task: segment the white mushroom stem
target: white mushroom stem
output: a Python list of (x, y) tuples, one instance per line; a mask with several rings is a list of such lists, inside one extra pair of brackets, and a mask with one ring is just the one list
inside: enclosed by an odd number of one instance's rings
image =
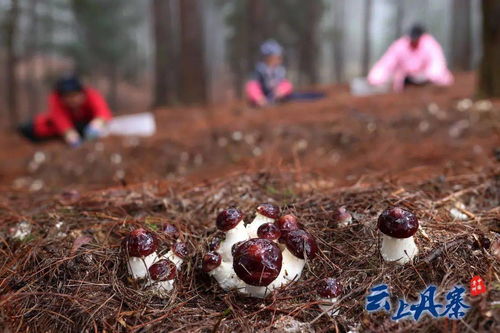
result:
[(395, 262), (399, 264), (403, 265), (412, 260), (417, 253), (418, 253), (418, 249), (414, 241), (413, 236), (406, 238), (396, 238), (383, 234), (382, 237), (381, 254), (384, 260), (390, 262)]
[(271, 288), (271, 285), (267, 286), (256, 286), (248, 285), (247, 283), (245, 290), (245, 291), (249, 296), (257, 298), (264, 298), (271, 293), (274, 289), (275, 288)]
[(242, 220), (232, 229), (225, 233), (225, 240), (222, 241), (218, 250), (216, 251), (221, 255), (223, 263), (224, 262), (232, 263), (233, 258), (232, 253), (232, 246), (236, 243), (250, 239), (249, 238), (243, 220)]
[(251, 223), (246, 226), (247, 233), (250, 238), (256, 238), (258, 237), (257, 232), (259, 227), (264, 224), (269, 223), (273, 223), (275, 220), (271, 218), (265, 216), (259, 213), (257, 213), (254, 219)]
[(339, 310), (337, 307), (338, 303), (338, 299), (336, 298), (321, 298), (318, 300), (322, 303), (318, 304), (318, 305), (320, 309), (324, 312), (325, 312), (330, 316), (335, 316), (339, 314)]
[(213, 276), (217, 281), (221, 288), (225, 290), (237, 289), (241, 292), (244, 292), (245, 287), (245, 283), (236, 275), (233, 268), (232, 263), (222, 262), (220, 266), (209, 272), (209, 275)]
[(128, 262), (128, 270), (131, 275), (133, 279), (141, 279), (147, 277), (149, 274), (148, 270), (150, 266), (158, 260), (158, 257), (155, 251), (149, 255), (145, 257), (129, 257)]
[[(283, 278), (289, 281), (298, 280), (300, 277), (306, 262), (305, 260), (297, 257), (293, 254), (287, 249), (285, 248), (282, 253), (283, 259), (282, 270), (283, 274)], [(280, 274), (281, 276), (281, 271)]]
[(166, 298), (171, 296), (170, 292), (174, 287), (173, 282), (174, 284), (174, 279), (170, 280), (162, 281), (152, 281), (151, 285), (151, 291), (157, 296), (162, 298)]
[(158, 258), (158, 260), (165, 259), (167, 259), (173, 262), (178, 270), (180, 270), (180, 268), (183, 262), (183, 259), (175, 254), (172, 250), (170, 250), (164, 255)]

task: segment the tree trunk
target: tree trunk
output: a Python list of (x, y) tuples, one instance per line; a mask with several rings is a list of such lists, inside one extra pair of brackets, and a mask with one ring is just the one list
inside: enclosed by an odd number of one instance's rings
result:
[(317, 63), (318, 46), (317, 37), (317, 32), (322, 6), (321, 2), (317, 1), (308, 1), (304, 3), (306, 13), (299, 46), (299, 67), (300, 73), (304, 76), (306, 84), (314, 84), (318, 82)]
[(345, 0), (336, 0), (334, 10), (334, 33), (333, 50), (334, 64), (334, 68), (336, 80), (337, 83), (340, 83), (344, 81), (344, 51), (344, 30), (345, 22), (344, 18), (345, 12)]
[(479, 94), (483, 97), (493, 97), (500, 98), (500, 19), (500, 1), (496, 0), (482, 0), (483, 24), (483, 31), (482, 35), (483, 51), (483, 56), (479, 76)]
[(16, 74), (16, 69), (18, 60), (16, 52), (16, 45), (18, 29), (19, 5), (18, 0), (11, 0), (9, 13), (7, 15), (5, 25), (5, 36), (6, 58), (6, 87), (7, 93), (6, 95), (7, 107), (10, 120), (12, 126), (16, 126), (18, 122), (18, 113), (17, 94), (18, 82)]
[(268, 21), (266, 6), (264, 0), (247, 0), (247, 25), (246, 29), (248, 42), (247, 59), (247, 71), (251, 71), (253, 67), (260, 57), (259, 50), (260, 44), (267, 38), (269, 38)]
[(38, 0), (30, 0), (31, 7), (30, 10), (30, 28), (29, 26), (30, 35), (28, 39), (27, 52), (27, 58), (30, 64), (27, 68), (28, 72), (26, 76), (27, 80), (28, 100), (29, 113), (32, 116), (38, 113), (38, 109), (40, 104), (39, 92), (38, 69), (37, 63), (38, 65), (37, 53), (39, 45), (38, 38), (39, 21), (37, 9), (38, 7)]
[(363, 43), (362, 66), (362, 71), (363, 75), (367, 75), (369, 70), (371, 55), (370, 32), (372, 13), (372, 0), (365, 0), (365, 4), (363, 32)]
[(168, 86), (169, 68), (172, 64), (169, 64), (169, 54), (168, 50), (169, 28), (170, 20), (164, 18), (168, 16), (170, 4), (168, 0), (153, 0), (151, 8), (152, 13), (154, 44), (155, 49), (154, 56), (155, 69), (154, 76), (154, 86), (153, 107), (167, 106), (168, 102)]
[(181, 28), (181, 41), (180, 82), (180, 98), (183, 103), (188, 104), (194, 104), (205, 103), (207, 95), (203, 48), (202, 19), (199, 0), (180, 0), (180, 6)]
[(452, 3), (452, 55), (452, 63), (454, 68), (464, 70), (470, 70), (471, 64), (471, 42), (472, 44), (471, 35), (471, 0), (453, 0)]
[(395, 22), (396, 30), (395, 28), (396, 35), (396, 39), (400, 38), (403, 34), (403, 29), (404, 9), (404, 0), (395, 0), (396, 2), (396, 15)]

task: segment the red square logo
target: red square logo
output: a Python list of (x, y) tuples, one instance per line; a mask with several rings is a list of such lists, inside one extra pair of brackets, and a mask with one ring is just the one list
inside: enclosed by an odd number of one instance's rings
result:
[(470, 281), (470, 295), (472, 296), (476, 296), (486, 292), (486, 287), (483, 279), (479, 276), (474, 276)]

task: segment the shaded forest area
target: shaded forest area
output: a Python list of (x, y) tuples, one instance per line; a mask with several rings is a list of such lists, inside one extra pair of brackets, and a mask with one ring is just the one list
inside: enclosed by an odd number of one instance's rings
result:
[(87, 0), (1, 0), (0, 7), (2, 27), (0, 45), (0, 114), (14, 124), (44, 109), (45, 96), (55, 78), (62, 73), (74, 70), (84, 75), (87, 81), (105, 92), (112, 107), (118, 112), (135, 112), (159, 106), (226, 102), (240, 97), (243, 84), (258, 58), (258, 45), (267, 38), (275, 38), (285, 46), (287, 64), (292, 80), (302, 86), (345, 82), (354, 77), (364, 75), (389, 44), (415, 22), (423, 22), (443, 45), (453, 69), (461, 71), (477, 68), (481, 53), (480, 0), (409, 1), (335, 0), (316, 1), (284, 0), (275, 1), (253, 0), (193, 0), (109, 1)]

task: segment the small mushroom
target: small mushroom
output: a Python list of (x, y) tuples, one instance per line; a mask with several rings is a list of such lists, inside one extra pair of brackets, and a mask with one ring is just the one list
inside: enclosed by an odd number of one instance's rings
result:
[(285, 243), (285, 238), (288, 232), (290, 231), (299, 229), (299, 225), (297, 219), (294, 215), (290, 214), (286, 214), (288, 215), (281, 216), (275, 223), (278, 227), (280, 229), (281, 233), (280, 243)]
[(413, 236), (416, 232), (418, 230), (419, 224), (418, 220), (414, 214), (400, 207), (391, 207), (382, 212), (378, 219), (378, 228), (382, 234), (381, 254), (384, 260), (390, 262), (394, 262), (403, 265), (412, 260), (418, 252), (418, 249), (414, 241)]
[(153, 293), (160, 297), (166, 297), (173, 288), (173, 283), (177, 273), (177, 269), (175, 264), (171, 261), (167, 259), (161, 259), (149, 267), (150, 284), (152, 288)]
[(233, 263), (233, 268), (239, 278), (247, 284), (246, 291), (249, 295), (254, 297), (263, 298), (273, 289), (267, 288), (278, 276), (281, 270), (283, 257), (281, 251), (275, 242), (267, 239), (253, 238), (241, 244), (236, 248)]
[(148, 269), (158, 258), (156, 253), (157, 247), (157, 240), (153, 233), (140, 227), (139, 229), (134, 230), (125, 238), (125, 246), (128, 256), (128, 270), (133, 279), (139, 279), (147, 277), (148, 273)]
[(293, 230), (288, 233), (285, 241), (286, 247), (283, 251), (284, 280), (292, 281), (298, 279), (301, 275), (303, 269), (307, 260), (315, 258), (318, 251), (318, 246), (313, 236), (304, 230), (299, 229), (297, 230)]
[(172, 240), (176, 240), (178, 239), (180, 235), (179, 231), (175, 225), (168, 223), (164, 223), (162, 227), (162, 230), (163, 232), (167, 237), (168, 238)]
[(338, 304), (338, 298), (341, 294), (343, 290), (342, 286), (339, 281), (333, 278), (326, 278), (319, 281), (316, 287), (316, 291), (319, 297), (320, 303), (318, 305), (321, 310), (328, 313), (330, 316), (334, 316), (338, 315), (339, 311), (338, 309), (335, 309)]
[(279, 207), (269, 203), (260, 204), (257, 208), (257, 212), (255, 217), (253, 221), (249, 224), (246, 227), (249, 238), (258, 238), (257, 232), (258, 228), (262, 225), (266, 223), (274, 223), (280, 216), (280, 211)]
[(244, 215), (238, 209), (234, 208), (230, 208), (225, 210), (218, 214), (216, 221), (217, 228), (225, 233), (225, 238), (220, 244), (218, 252), (221, 254), (223, 261), (230, 262), (232, 261), (232, 255), (231, 250), (233, 245), (238, 242), (246, 240), (249, 238), (243, 221)]
[(211, 276), (215, 278), (221, 288), (225, 290), (236, 289), (244, 289), (244, 283), (236, 275), (234, 271), (231, 263), (223, 262), (222, 257), (219, 253), (213, 251), (207, 253), (203, 258), (202, 269)]
[(277, 225), (274, 223), (265, 223), (258, 228), (257, 233), (258, 237), (264, 239), (266, 239), (274, 241), (278, 241), (279, 240), (281, 236), (281, 232)]
[(174, 243), (172, 246), (171, 250), (166, 253), (165, 255), (161, 256), (161, 259), (167, 259), (173, 262), (178, 270), (179, 270), (185, 258), (188, 254), (188, 249), (186, 243), (178, 241), (179, 242)]
[(332, 216), (333, 221), (336, 225), (344, 227), (350, 225), (352, 222), (352, 218), (351, 214), (347, 210), (345, 206), (341, 206), (335, 210)]

